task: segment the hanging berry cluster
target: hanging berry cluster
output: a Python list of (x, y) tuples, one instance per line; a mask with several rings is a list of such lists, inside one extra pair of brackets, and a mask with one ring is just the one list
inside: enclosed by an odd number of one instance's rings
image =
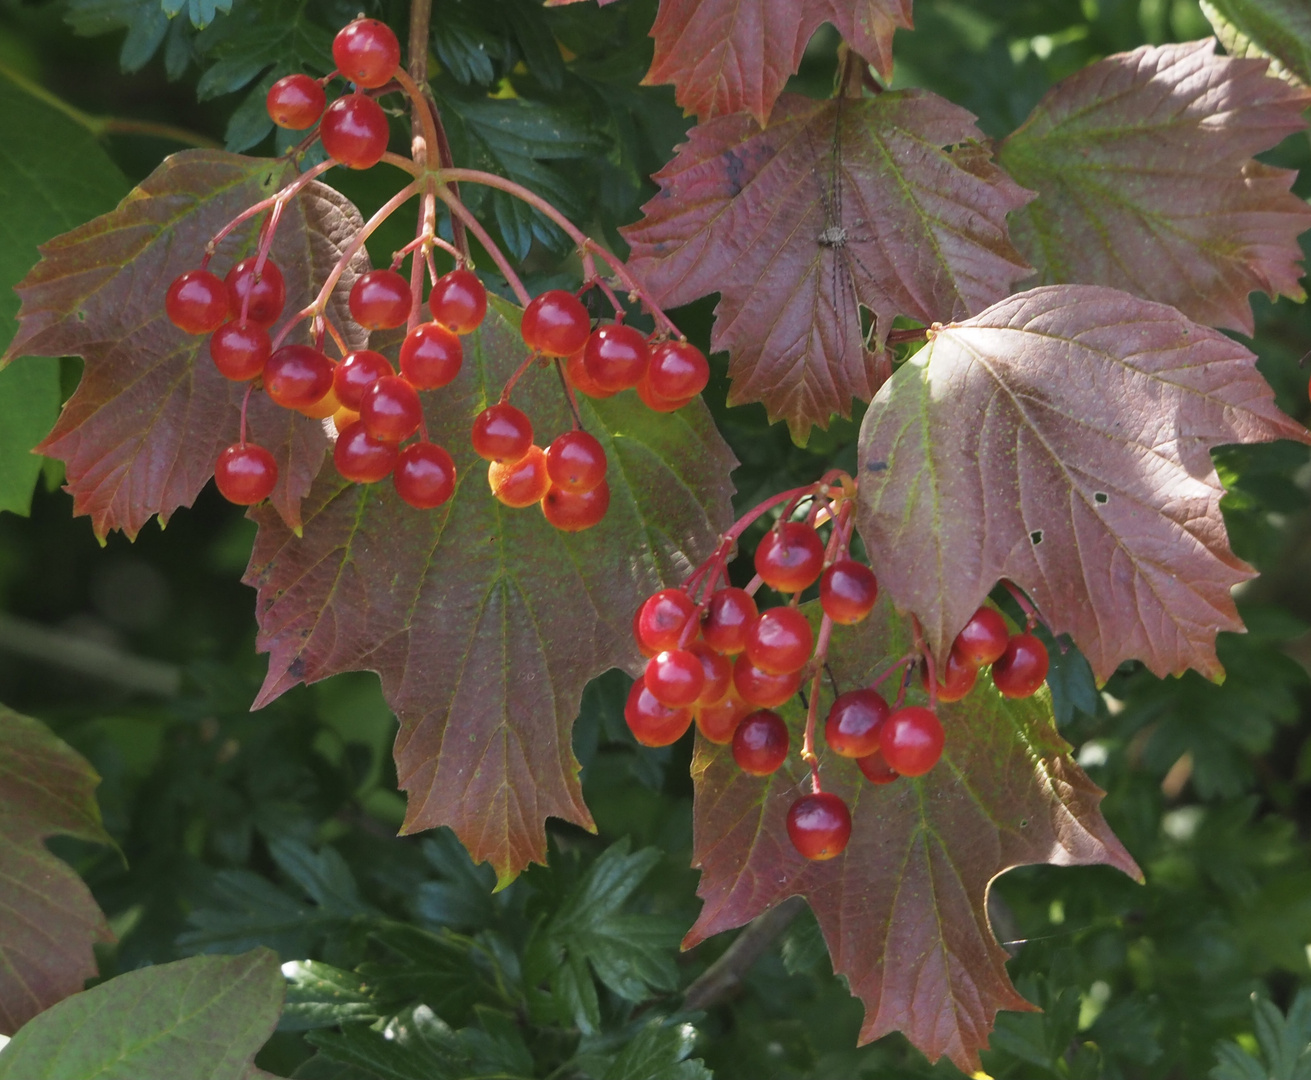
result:
[[(487, 290), (472, 268), (465, 231), (482, 244), (524, 307), (520, 331), (529, 356), (505, 384), (499, 400), (471, 420), (474, 452), (487, 461), (491, 494), (510, 508), (538, 504), (548, 521), (565, 532), (582, 530), (600, 522), (609, 505), (606, 455), (599, 439), (584, 430), (575, 392), (600, 399), (632, 388), (649, 407), (663, 413), (683, 407), (700, 394), (709, 380), (709, 365), (628, 274), (621, 262), (582, 234), (543, 198), (500, 176), (427, 160), (446, 146), (435, 105), (400, 65), (400, 48), (394, 33), (382, 22), (360, 18), (338, 32), (332, 48), (338, 71), (320, 80), (298, 73), (279, 79), (268, 92), (267, 111), (279, 127), (310, 132), (295, 153), (320, 140), (328, 159), (304, 172), (275, 195), (244, 211), (210, 240), (200, 266), (174, 279), (165, 298), (166, 313), (177, 327), (192, 335), (208, 334), (210, 358), (223, 377), (248, 384), (237, 442), (222, 451), (215, 466), (216, 485), (228, 500), (246, 506), (270, 497), (279, 474), (272, 453), (245, 438), (249, 394), (260, 389), (277, 405), (326, 422), (330, 417), (335, 467), (349, 482), (376, 483), (390, 476), (400, 497), (416, 508), (438, 508), (454, 494), (457, 473), (450, 452), (429, 440), (420, 391), (440, 390), (459, 376), (463, 362), (462, 337), (478, 330), (488, 310)], [(335, 165), (367, 170), (383, 161), (413, 177), (351, 239), (314, 300), (273, 331), (285, 311), (286, 289), (282, 272), (269, 256), (283, 208), (310, 181)], [(546, 215), (577, 243), (585, 278), (578, 294), (556, 289), (531, 298), (501, 250), (458, 198), (459, 182), (481, 183), (508, 192)], [(362, 273), (348, 292), (349, 317), (366, 332), (406, 327), (395, 364), (379, 350), (351, 349), (326, 312), (333, 291), (366, 240), (386, 218), (415, 196), (422, 202), (415, 239), (394, 255), (391, 266)], [(508, 401), (513, 387), (531, 367), (555, 365), (575, 423), (542, 448), (527, 416)], [(408, 94), (423, 132), (410, 159), (388, 152), (389, 124), (377, 98), (396, 91)], [(236, 261), (223, 279), (208, 268), (221, 242), (240, 225), (263, 214), (256, 255)], [(626, 311), (612, 287), (596, 272), (599, 257), (632, 302), (642, 301), (661, 329), (649, 336), (624, 322)], [(615, 321), (594, 327), (579, 294), (598, 288), (615, 309)], [(438, 200), (450, 210), (454, 244), (436, 234)], [(325, 88), (339, 75), (355, 87), (327, 105)], [(291, 331), (308, 321), (312, 344), (287, 343)], [(454, 268), (439, 276), (434, 251), (453, 257)], [(425, 270), (430, 286), (427, 321), (422, 317)], [(326, 349), (329, 338), (339, 355), (335, 360)]]
[[(834, 858), (845, 849), (852, 828), (849, 809), (840, 797), (822, 790), (815, 734), (820, 687), (833, 628), (864, 621), (876, 603), (879, 588), (873, 571), (850, 555), (856, 483), (846, 474), (833, 473), (814, 485), (786, 492), (760, 505), (736, 523), (713, 554), (677, 589), (664, 589), (650, 596), (633, 615), (633, 635), (647, 661), (642, 677), (633, 682), (624, 716), (637, 741), (652, 748), (672, 744), (694, 723), (704, 739), (730, 747), (736, 765), (750, 776), (765, 777), (779, 769), (791, 751), (788, 727), (777, 711), (811, 680), (801, 757), (810, 769), (811, 790), (795, 800), (786, 819), (789, 836), (799, 853), (813, 861)], [(941, 683), (916, 626), (916, 646), (866, 686), (837, 694), (824, 723), (824, 743), (837, 756), (853, 759), (867, 780), (878, 785), (925, 774), (938, 763), (946, 739), (935, 705), (963, 699), (974, 687), (979, 670), (989, 666), (996, 689), (1005, 697), (1029, 697), (1044, 683), (1048, 668), (1047, 650), (1031, 632), (1011, 635), (1001, 614), (991, 607), (980, 608), (954, 641)], [(756, 547), (753, 578), (744, 589), (727, 584), (726, 568), (739, 536), (761, 515), (782, 504), (781, 516)], [(931, 699), (928, 707), (904, 704), (911, 673), (918, 665)], [(816, 584), (822, 615), (817, 635), (799, 606), (804, 592)], [(765, 585), (786, 599), (782, 604), (760, 610), (755, 595)], [(895, 702), (890, 704), (877, 688), (894, 673), (901, 673)], [(1022, 596), (1017, 596), (1033, 629), (1037, 617)]]

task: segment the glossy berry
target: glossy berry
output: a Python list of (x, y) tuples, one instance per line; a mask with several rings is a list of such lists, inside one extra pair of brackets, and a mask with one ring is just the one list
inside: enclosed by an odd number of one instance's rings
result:
[(296, 411), (312, 419), (326, 419), (334, 415), (341, 407), (340, 403), (335, 394), (331, 382), (327, 391), (318, 402), (297, 408)]
[(271, 353), (271, 343), (268, 333), (263, 327), (250, 323), (229, 322), (215, 330), (209, 341), (209, 351), (216, 368), (225, 378), (235, 381), (247, 381), (261, 374)]
[(876, 577), (868, 567), (853, 560), (844, 559), (835, 562), (824, 571), (820, 581), (820, 600), (824, 611), (833, 622), (845, 625), (853, 625), (863, 620), (872, 609), (877, 599), (878, 591)]
[(1025, 633), (1010, 637), (1005, 652), (991, 667), (993, 680), (999, 692), (1010, 698), (1025, 698), (1035, 693), (1045, 680), (1049, 670), (1049, 658), (1046, 648), (1040, 640), (1031, 634)]
[(583, 352), (583, 361), (586, 372), (595, 384), (607, 393), (614, 393), (635, 386), (645, 373), (651, 357), (645, 335), (626, 324), (609, 324), (597, 328), (587, 339)]
[(522, 508), (540, 502), (549, 489), (550, 483), (546, 470), (545, 453), (539, 446), (532, 446), (524, 457), (513, 463), (490, 463), (488, 471), (488, 479), (493, 495), (502, 503), (513, 508)]
[(746, 715), (736, 728), (732, 740), (732, 753), (735, 761), (744, 772), (756, 776), (766, 776), (776, 771), (786, 759), (789, 748), (789, 733), (783, 720), (776, 713), (763, 708)]
[(379, 481), (391, 473), (396, 464), (398, 453), (395, 445), (377, 439), (370, 435), (363, 424), (358, 421), (343, 429), (334, 445), (333, 458), (338, 473), (347, 479), (357, 483), (370, 483)]
[(647, 689), (643, 679), (637, 679), (633, 684), (627, 699), (624, 712), (625, 719), (636, 740), (644, 746), (653, 747), (667, 746), (675, 742), (686, 732), (692, 721), (692, 711), (686, 707), (672, 708), (661, 704)]
[(323, 115), (320, 126), (320, 137), (327, 155), (349, 168), (366, 169), (378, 163), (386, 151), (390, 135), (387, 117), (376, 101), (357, 93), (343, 95), (327, 107)]
[(482, 411), (473, 421), (471, 439), (475, 452), (485, 460), (512, 463), (523, 458), (533, 444), (533, 429), (529, 418), (520, 410), (505, 402), (499, 402)]
[(226, 285), (216, 275), (205, 270), (190, 270), (180, 275), (172, 282), (165, 296), (165, 311), (171, 322), (186, 333), (198, 335), (212, 332), (221, 326), (230, 313)]
[(879, 732), (879, 750), (888, 766), (901, 775), (913, 777), (927, 773), (939, 761), (945, 740), (941, 725), (935, 713), (925, 707), (909, 706), (892, 713)]
[(343, 27), (335, 36), (332, 47), (333, 59), (340, 73), (347, 79), (364, 88), (380, 88), (391, 80), (399, 65), (401, 54), (399, 44), (395, 34), (386, 24), (374, 19), (360, 18)]
[(249, 443), (240, 443), (228, 447), (221, 452), (215, 466), (215, 480), (220, 493), (229, 501), (238, 505), (250, 505), (262, 501), (272, 493), (277, 481), (278, 471), (273, 455), (262, 447)]
[(659, 413), (668, 413), (676, 411), (690, 403), (691, 398), (671, 400), (665, 399), (654, 393), (647, 378), (643, 376), (634, 387), (638, 396), (645, 405), (652, 410)]
[(585, 349), (572, 354), (566, 362), (565, 371), (568, 382), (579, 392), (594, 399), (603, 399), (613, 396), (616, 391), (608, 391), (599, 386), (587, 371), (585, 360)]
[(807, 794), (800, 797), (790, 807), (786, 821), (789, 838), (798, 852), (809, 860), (818, 861), (830, 859), (840, 854), (846, 848), (852, 828), (852, 820), (846, 803), (837, 795), (825, 792)]
[(303, 73), (295, 73), (277, 80), (270, 89), (266, 97), (266, 108), (271, 119), (277, 126), (291, 130), (304, 130), (310, 128), (318, 121), (324, 110), (326, 99), (323, 87), (318, 81)]
[(398, 272), (389, 269), (369, 270), (359, 277), (350, 290), (348, 303), (352, 318), (361, 326), (369, 330), (392, 329), (405, 323), (411, 311), (412, 301), (409, 282)]
[(698, 348), (686, 342), (668, 340), (652, 349), (650, 362), (647, 372), (647, 382), (653, 394), (668, 401), (688, 400), (700, 394), (708, 384), (710, 371), (707, 360)]
[(242, 320), (269, 328), (280, 316), (285, 306), (286, 292), (283, 275), (272, 259), (266, 259), (257, 280), (255, 274), (256, 257), (249, 257), (235, 264), (225, 278), (228, 293), (230, 317), (235, 321)]
[(762, 612), (747, 630), (745, 652), (747, 657), (755, 667), (769, 674), (789, 674), (800, 670), (808, 661), (814, 645), (813, 634), (808, 619), (795, 607), (775, 607)]
[(825, 724), (825, 738), (828, 746), (839, 755), (857, 759), (865, 757), (878, 749), (880, 731), (892, 711), (886, 700), (875, 689), (863, 688), (840, 694), (831, 705)]
[(639, 611), (636, 626), (636, 637), (639, 644), (655, 653), (663, 650), (680, 648), (682, 640), (688, 621), (694, 618), (697, 607), (685, 593), (677, 589), (664, 589), (654, 594), (645, 601)]
[(416, 390), (409, 382), (400, 376), (389, 375), (381, 377), (364, 393), (359, 410), (362, 424), (373, 437), (385, 442), (399, 443), (418, 431), (422, 418), (422, 407)]
[(610, 493), (608, 485), (603, 481), (596, 487), (586, 492), (571, 492), (551, 485), (541, 500), (541, 506), (544, 516), (556, 529), (566, 532), (578, 532), (599, 524), (609, 507)]
[[(937, 672), (936, 696), (939, 702), (950, 703), (962, 700), (974, 687), (977, 677), (978, 668), (964, 661), (954, 648), (950, 651), (947, 661)], [(922, 680), (926, 687), (928, 683), (927, 666), (922, 671)]]
[(298, 410), (312, 406), (322, 400), (334, 384), (334, 364), (325, 354), (305, 344), (285, 345), (274, 351), (265, 364), (263, 375), (264, 388), (270, 399), (285, 408)]
[(799, 522), (784, 522), (779, 526), (770, 530), (758, 544), (755, 555), (755, 570), (770, 587), (780, 592), (797, 592), (811, 585), (820, 575), (824, 558), (824, 546), (816, 530), (810, 525)]
[(801, 683), (801, 672), (777, 675), (762, 671), (754, 666), (746, 656), (742, 654), (735, 663), (733, 676), (735, 689), (742, 699), (758, 707), (771, 708), (782, 705), (795, 694)]
[(604, 481), (607, 465), (605, 452), (598, 440), (584, 430), (572, 430), (559, 435), (547, 448), (547, 468), (553, 485), (565, 491), (580, 493), (590, 491)]
[(958, 653), (963, 661), (977, 668), (993, 663), (1002, 657), (1006, 650), (1010, 636), (1005, 621), (999, 612), (989, 607), (980, 607), (957, 636), (953, 644), (953, 651)]
[(428, 301), (433, 320), (454, 333), (462, 335), (470, 333), (482, 323), (487, 307), (487, 296), (485, 288), (480, 280), (470, 269), (457, 268), (440, 277), (432, 288)]
[(401, 374), (417, 389), (440, 389), (454, 380), (461, 370), (463, 351), (460, 339), (450, 331), (434, 322), (420, 324), (409, 332), (401, 345), (399, 356)]
[(701, 693), (698, 697), (696, 703), (698, 707), (713, 705), (725, 698), (732, 686), (732, 662), (702, 641), (694, 641), (687, 646), (687, 650), (696, 656), (701, 663), (705, 682)]
[(383, 354), (370, 350), (358, 350), (347, 355), (336, 367), (334, 374), (334, 392), (343, 407), (358, 411), (365, 392), (382, 376), (395, 374), (391, 364)]
[(524, 313), (521, 323), (521, 336), (530, 349), (552, 357), (567, 357), (582, 348), (587, 341), (590, 330), (590, 321), (583, 303), (573, 294), (563, 290), (549, 290), (531, 300)]
[(710, 597), (701, 627), (702, 637), (709, 646), (722, 654), (735, 655), (745, 650), (748, 629), (756, 620), (758, 613), (757, 606), (752, 596), (740, 588), (728, 587), (717, 590)]
[(694, 719), (698, 729), (705, 738), (717, 745), (725, 745), (731, 741), (736, 728), (743, 718), (753, 710), (753, 706), (743, 701), (731, 688), (729, 693), (719, 702), (713, 705), (699, 705), (694, 708)]
[(425, 441), (418, 441), (401, 450), (392, 474), (394, 486), (402, 499), (410, 505), (420, 509), (431, 509), (442, 505), (450, 499), (455, 490), (456, 470), (450, 454), (441, 446)]
[(700, 659), (690, 651), (682, 649), (660, 651), (648, 661), (643, 675), (647, 688), (655, 698), (663, 704), (671, 707), (690, 706), (696, 702), (704, 688), (704, 672)]
[(871, 782), (880, 785), (891, 783), (901, 775), (889, 766), (879, 751), (875, 752), (865, 757), (856, 760), (861, 773)]

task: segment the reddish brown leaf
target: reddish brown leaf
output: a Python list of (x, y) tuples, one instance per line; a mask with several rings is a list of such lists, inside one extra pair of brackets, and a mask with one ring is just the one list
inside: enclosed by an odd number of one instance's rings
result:
[[(1068, 756), (1068, 747), (1056, 732), (1047, 691), (1023, 702), (1002, 699), (986, 676), (963, 702), (938, 707), (947, 737), (943, 760), (924, 777), (879, 787), (864, 780), (854, 762), (818, 747), (824, 788), (847, 800), (854, 826), (846, 852), (828, 862), (808, 862), (792, 848), (786, 832), (786, 814), (794, 799), (809, 789), (808, 771), (794, 752), (779, 772), (764, 780), (738, 770), (728, 749), (699, 740), (694, 761), (694, 864), (703, 870), (698, 892), (706, 903), (684, 946), (744, 923), (791, 895), (804, 895), (817, 916), (837, 972), (843, 974), (867, 1009), (860, 1039), (866, 1042), (898, 1029), (933, 1060), (945, 1054), (967, 1073), (975, 1069), (998, 1010), (1031, 1008), (1014, 989), (1004, 968), (1007, 956), (990, 931), (985, 901), (990, 881), (1009, 868), (1032, 863), (1071, 865), (1106, 863), (1138, 878), (1141, 873), (1097, 810), (1102, 794)], [(907, 626), (883, 600), (860, 628), (836, 628), (829, 663), (841, 690), (864, 685), (910, 648)], [(800, 744), (804, 718), (794, 709), (789, 715), (794, 751)], [(821, 723), (833, 696), (824, 682), (819, 713)]]
[[(218, 452), (238, 439), (240, 406), (246, 388), (222, 378), (210, 362), (206, 338), (187, 336), (169, 323), (162, 308), (166, 288), (179, 273), (198, 266), (209, 238), (247, 206), (270, 195), (296, 173), (287, 162), (248, 158), (217, 151), (188, 151), (171, 156), (113, 211), (43, 245), (43, 258), (20, 286), (20, 329), (6, 355), (79, 355), (86, 361), (82, 380), (39, 452), (64, 460), (76, 512), (89, 514), (98, 537), (120, 528), (131, 537), (155, 514), (164, 522), (177, 507), (190, 505), (211, 476)], [(363, 220), (351, 203), (332, 189), (314, 182), (287, 207), (271, 254), (286, 278), (288, 314), (305, 306)], [(299, 506), (321, 464), (327, 443), (320, 423), (282, 410), (257, 393), (250, 401), (249, 438), (272, 451), (281, 470), (272, 501), (289, 525), (299, 526)], [(210, 267), (221, 275), (254, 248), (254, 225), (226, 239)], [(346, 316), (344, 296), (363, 262), (361, 256), (337, 293), (336, 323), (356, 345), (364, 338)]]
[(874, 312), (880, 343), (897, 314), (927, 322), (964, 317), (1001, 298), (1028, 269), (1007, 238), (1005, 216), (1028, 198), (973, 145), (952, 155), (941, 148), (981, 137), (967, 112), (926, 91), (901, 91), (861, 101), (817, 101), (790, 95), (781, 98), (767, 131), (740, 114), (695, 127), (674, 161), (657, 175), (662, 191), (644, 207), (645, 220), (623, 231), (633, 248), (632, 267), (663, 306), (674, 306), (719, 291), (712, 346), (730, 351), (731, 404), (763, 400), (771, 419), (785, 417), (801, 442), (813, 424), (825, 425), (833, 414), (849, 415), (852, 397), (868, 401), (887, 374), (886, 358), (863, 343), (858, 304)]
[(1230, 551), (1219, 504), (1223, 490), (1208, 453), (1213, 446), (1289, 438), (1311, 443), (1311, 434), (1279, 411), (1251, 353), (1222, 334), (1191, 322), (1172, 308), (1095, 286), (1048, 286), (1017, 295), (962, 323), (945, 327), (886, 384), (866, 416), (860, 438), (858, 523), (880, 582), (902, 610), (915, 611), (939, 657), (999, 578), (1010, 579), (1028, 592), (1054, 633), (1068, 632), (1103, 681), (1126, 659), (1139, 658), (1158, 676), (1194, 668), (1210, 678), (1222, 674), (1214, 647), (1217, 631), (1243, 628), (1229, 590), (1254, 573)]
[[(390, 483), (357, 487), (323, 476), (308, 501), (303, 539), (298, 539), (266, 508), (254, 512), (261, 527), (246, 580), (258, 588), (259, 648), (272, 654), (259, 706), (299, 681), (312, 682), (349, 668), (378, 671), (387, 700), (402, 721), (395, 751), (400, 786), (410, 794), (406, 832), (450, 824), (476, 859), (490, 861), (503, 884), (546, 852), (544, 818), (554, 815), (590, 828), (569, 735), (586, 681), (613, 666), (633, 666), (631, 617), (638, 604), (664, 580), (680, 580), (731, 521), (728, 474), (735, 462), (699, 402), (666, 416), (647, 411), (632, 393), (582, 405), (586, 426), (603, 441), (609, 461), (610, 509), (600, 526), (572, 535), (554, 531), (536, 508), (509, 511), (489, 495), (485, 465), (471, 453), (469, 425), (523, 358), (524, 346), (499, 301), (478, 333), (466, 339), (464, 372), (447, 389), (424, 396), (430, 432), (456, 459), (459, 481), (455, 498), (437, 511), (415, 511), (398, 500)], [(556, 376), (535, 371), (516, 387), (514, 402), (529, 414), (542, 444), (571, 425)]]
[(998, 156), (1016, 181), (1041, 195), (1015, 218), (1012, 228), (1018, 245), (1039, 271), (1038, 283), (1071, 282), (1107, 285), (1174, 306), (1196, 321), (1253, 333), (1248, 294), (1256, 290), (1303, 299), (1298, 235), (1311, 226), (1311, 208), (1288, 191), (1297, 173), (1258, 163), (1251, 158), (1306, 126), (1300, 114), (1311, 101), (1311, 93), (1265, 75), (1267, 62), (1214, 56), (1213, 40), (1141, 49), (1107, 58), (1076, 73), (1049, 92), (1023, 126), (1005, 141)]
[(66, 997), (81, 990), (86, 979), (97, 973), (92, 944), (113, 940), (104, 917), (78, 873), (46, 849), (44, 840), (59, 833), (98, 843), (113, 843), (104, 831), (94, 793), (100, 779), (88, 763), (40, 723), (0, 706), (0, 1034), (13, 1034), (24, 1022)]

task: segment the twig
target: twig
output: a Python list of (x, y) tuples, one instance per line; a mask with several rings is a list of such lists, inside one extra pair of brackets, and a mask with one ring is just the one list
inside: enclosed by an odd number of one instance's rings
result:
[(37, 623), (0, 613), (0, 650), (67, 669), (92, 678), (116, 684), (128, 690), (165, 698), (176, 697), (182, 686), (182, 670), (176, 665), (135, 656), (69, 632), (53, 629)]
[(683, 1000), (684, 1009), (692, 1010), (708, 1009), (729, 997), (737, 990), (747, 972), (801, 911), (805, 901), (799, 896), (792, 896), (760, 915), (745, 927), (721, 957), (688, 987)]

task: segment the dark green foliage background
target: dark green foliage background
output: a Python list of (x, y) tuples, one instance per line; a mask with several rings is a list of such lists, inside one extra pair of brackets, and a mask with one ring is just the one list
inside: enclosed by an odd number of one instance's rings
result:
[[(100, 957), (103, 976), (199, 952), (238, 952), (262, 943), (300, 962), (283, 1028), (257, 1060), (272, 1073), (313, 1077), (516, 1075), (547, 1077), (889, 1078), (960, 1075), (947, 1063), (931, 1067), (898, 1037), (855, 1049), (860, 1007), (832, 975), (813, 920), (803, 913), (748, 975), (739, 993), (704, 1013), (681, 1013), (682, 992), (729, 944), (723, 939), (681, 955), (676, 943), (695, 915), (688, 746), (639, 751), (619, 715), (626, 681), (614, 672), (589, 687), (574, 739), (599, 837), (554, 823), (552, 860), (499, 894), (446, 832), (396, 839), (402, 809), (388, 752), (395, 726), (371, 676), (338, 677), (249, 714), (264, 662), (253, 654), (252, 594), (239, 584), (253, 527), (211, 492), (168, 525), (100, 548), (65, 496), (43, 481), (28, 519), (0, 514), (0, 702), (47, 721), (101, 771), (104, 820), (123, 853), (62, 844), (59, 848), (88, 879), (120, 939)], [(1030, 868), (1005, 875), (994, 892), (994, 927), (1013, 952), (1012, 977), (1044, 1014), (1002, 1014), (984, 1067), (994, 1077), (1250, 1078), (1307, 1075), (1311, 999), (1295, 996), (1311, 979), (1311, 690), (1310, 481), (1306, 450), (1278, 444), (1217, 452), (1234, 548), (1264, 572), (1241, 596), (1250, 634), (1223, 638), (1224, 685), (1121, 671), (1099, 696), (1077, 654), (1066, 654), (1052, 676), (1062, 730), (1107, 796), (1105, 814), (1148, 876), (1142, 888), (1108, 869)], [(645, 177), (666, 160), (685, 127), (668, 87), (640, 88), (655, 0), (544, 10), (531, 0), (435, 0), (434, 85), (460, 162), (502, 171), (548, 195), (587, 229), (613, 239), (653, 189)], [(271, 80), (291, 70), (329, 71), (331, 31), (360, 9), (359, 0), (72, 0), (36, 4), (0, 0), (0, 81), (14, 71), (89, 113), (175, 124), (242, 150), (275, 151), (261, 102)], [(991, 137), (1012, 131), (1052, 82), (1106, 53), (1210, 33), (1194, 0), (918, 0), (915, 32), (897, 36), (897, 82), (931, 87), (974, 111)], [(836, 422), (799, 450), (757, 405), (726, 412), (722, 361), (707, 397), (743, 465), (736, 475), (741, 505), (853, 461), (857, 420)], [(166, 699), (68, 670), (57, 647), (37, 661), (12, 650), (33, 623), (174, 666), (182, 689)], [(1311, 346), (1311, 312), (1258, 299), (1258, 353), (1286, 411), (1309, 419), (1301, 357)], [(477, 209), (538, 286), (573, 275), (558, 232), (490, 194)], [(179, 144), (150, 134), (115, 133), (101, 143), (131, 181)], [(831, 87), (836, 39), (827, 29), (814, 40), (795, 88), (821, 96)], [(332, 176), (367, 212), (387, 197), (388, 176)], [(1268, 158), (1305, 170), (1311, 145), (1298, 135)], [(376, 262), (407, 238), (400, 222), (372, 245)], [(679, 313), (704, 344), (711, 304)], [(391, 0), (363, 7), (403, 27), (407, 6)], [(378, 1034), (391, 1017), (417, 1035), (404, 1047)]]

